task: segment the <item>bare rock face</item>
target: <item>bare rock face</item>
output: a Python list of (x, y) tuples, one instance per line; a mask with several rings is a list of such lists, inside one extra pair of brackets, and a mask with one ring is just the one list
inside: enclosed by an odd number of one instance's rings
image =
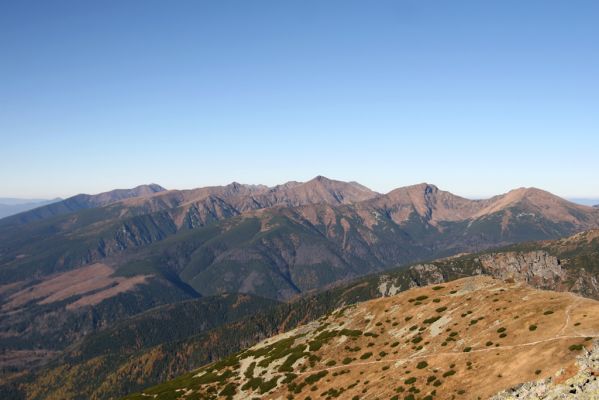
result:
[(433, 264), (418, 264), (409, 268), (408, 273), (405, 280), (397, 278), (393, 278), (387, 275), (382, 275), (379, 279), (378, 290), (382, 297), (395, 295), (410, 288), (418, 287), (445, 282), (445, 278), (440, 267)]
[(482, 255), (479, 259), (484, 272), (503, 280), (510, 279), (517, 281), (523, 281), (535, 287), (551, 289), (555, 289), (566, 277), (566, 271), (563, 270), (558, 259), (544, 251), (534, 251), (522, 253), (518, 252), (494, 253)]
[(410, 287), (423, 286), (432, 284), (437, 283), (441, 283), (445, 281), (444, 277), (439, 267), (433, 264), (421, 264), (413, 266), (411, 269), (410, 267), (412, 282), (410, 282)]
[(586, 352), (577, 358), (578, 373), (565, 381), (559, 382), (560, 375), (564, 371), (560, 370), (555, 376), (549, 378), (533, 382), (528, 382), (492, 396), (490, 400), (535, 400), (539, 399), (548, 400), (568, 399), (587, 400), (599, 399), (599, 380), (596, 375), (595, 371), (599, 370), (599, 343), (595, 342), (593, 347), (590, 351)]

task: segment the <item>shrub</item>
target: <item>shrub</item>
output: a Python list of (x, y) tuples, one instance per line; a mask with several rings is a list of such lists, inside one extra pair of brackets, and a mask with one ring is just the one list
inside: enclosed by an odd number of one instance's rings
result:
[(427, 367), (428, 365), (429, 364), (425, 361), (422, 361), (418, 363), (416, 367), (419, 369), (422, 369)]
[(443, 377), (448, 377), (453, 375), (457, 372), (454, 370), (450, 370), (446, 372), (443, 375)]
[(221, 396), (231, 396), (235, 395), (236, 391), (236, 385), (232, 383), (230, 383), (225, 386), (225, 388), (218, 394)]
[(500, 327), (502, 328), (497, 329), (497, 333), (502, 333), (506, 331), (506, 328), (504, 327)]
[(426, 324), (431, 324), (435, 322), (441, 318), (440, 316), (435, 316), (437, 317), (432, 317), (424, 320), (423, 322)]
[(348, 357), (347, 357), (343, 359), (342, 362), (345, 365), (350, 364), (353, 360), (352, 358)]
[(313, 384), (328, 374), (328, 371), (324, 370), (317, 373), (310, 375), (304, 379), (307, 384)]
[(581, 344), (574, 344), (570, 346), (569, 345), (569, 350), (572, 351), (578, 351), (583, 349), (583, 345)]
[(416, 382), (418, 378), (412, 377), (404, 381), (405, 384), (410, 385)]
[(535, 331), (537, 329), (537, 325), (533, 324), (529, 326), (529, 330), (531, 331)]
[(443, 312), (448, 309), (447, 308), (447, 307), (444, 306), (444, 307), (437, 308), (435, 311), (439, 313)]
[(470, 347), (465, 347), (463, 350), (463, 352), (469, 352), (473, 349)]
[(431, 289), (434, 290), (436, 290), (434, 291), (440, 290), (444, 288), (444, 286), (435, 286)]
[(544, 315), (549, 315), (555, 313), (551, 310), (548, 310), (544, 312)]
[(364, 360), (369, 358), (374, 354), (371, 352), (367, 352), (363, 354), (360, 357), (360, 359)]

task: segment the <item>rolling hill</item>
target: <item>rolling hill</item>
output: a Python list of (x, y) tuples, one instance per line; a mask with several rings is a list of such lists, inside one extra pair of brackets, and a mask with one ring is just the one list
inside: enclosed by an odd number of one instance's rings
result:
[[(331, 398), (448, 399), (505, 398), (517, 391), (519, 398), (530, 398), (548, 393), (592, 395), (599, 392), (599, 383), (593, 377), (597, 363), (599, 328), (599, 302), (567, 294), (536, 290), (520, 283), (507, 282), (486, 277), (460, 279), (446, 284), (413, 289), (400, 294), (341, 308), (313, 322), (265, 340), (250, 348), (166, 383), (126, 397), (130, 399), (241, 398)], [(528, 389), (521, 385), (533, 381)]]

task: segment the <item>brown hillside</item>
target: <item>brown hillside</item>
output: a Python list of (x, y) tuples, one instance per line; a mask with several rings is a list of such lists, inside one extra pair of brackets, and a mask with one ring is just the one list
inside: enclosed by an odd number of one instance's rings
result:
[(418, 288), (393, 296), (370, 301), (341, 309), (319, 320), (263, 342), (235, 356), (129, 398), (138, 399), (153, 395), (155, 399), (197, 398), (223, 398), (242, 399), (255, 397), (273, 399), (341, 398), (346, 399), (472, 399), (485, 398), (525, 382), (551, 378), (554, 386), (566, 382), (580, 371), (576, 358), (593, 344), (593, 339), (599, 336), (599, 303), (570, 294), (536, 290), (520, 283), (509, 283), (485, 277), (464, 278), (438, 286)]

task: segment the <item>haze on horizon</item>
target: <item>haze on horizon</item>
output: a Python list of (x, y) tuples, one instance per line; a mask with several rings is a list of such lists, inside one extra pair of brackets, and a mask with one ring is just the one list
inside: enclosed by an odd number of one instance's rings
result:
[(486, 197), (524, 186), (538, 187), (568, 198), (598, 198), (599, 100), (599, 3), (592, 1), (489, 1), (424, 2), (414, 1), (365, 2), (351, 1), (156, 2), (110, 1), (98, 3), (73, 1), (4, 3), (0, 15), (0, 81), (0, 197), (49, 198), (99, 192), (154, 182), (172, 190), (237, 182), (274, 185), (291, 180), (306, 181), (317, 175), (361, 183), (379, 192), (425, 181), (464, 197)]

